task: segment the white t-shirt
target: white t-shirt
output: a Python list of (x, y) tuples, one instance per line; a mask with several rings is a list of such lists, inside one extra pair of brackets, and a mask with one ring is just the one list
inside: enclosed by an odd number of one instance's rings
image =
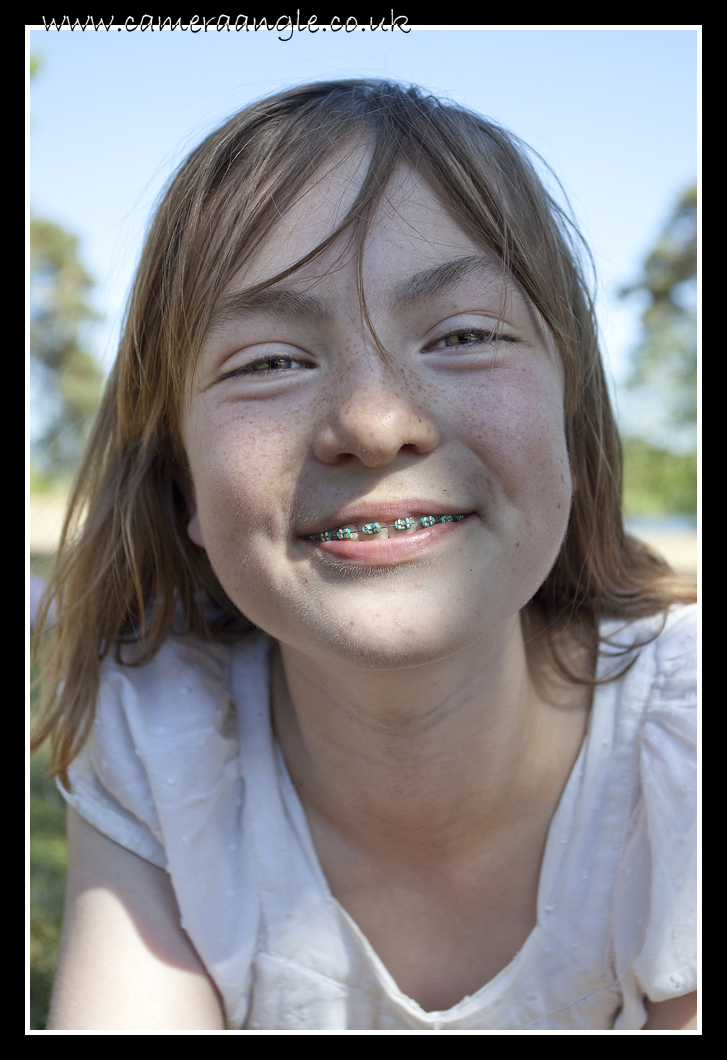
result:
[[(235, 646), (208, 645), (191, 637), (171, 638), (151, 662), (137, 668), (106, 662), (93, 733), (71, 770), (73, 794), (63, 793), (81, 816), (113, 840), (170, 873), (185, 928), (223, 998), (229, 1029), (360, 1029), (637, 1029), (645, 1022), (644, 995), (658, 1002), (696, 989), (696, 898), (695, 607), (672, 609), (662, 634), (641, 650), (634, 665), (619, 680), (597, 687), (587, 735), (550, 826), (539, 882), (537, 924), (516, 957), (487, 984), (446, 1011), (428, 1012), (402, 993), (358, 927), (331, 894), (316, 855), (304, 813), (271, 730), (269, 710), (269, 637), (256, 632)], [(659, 627), (660, 618), (630, 624), (604, 623), (612, 645), (631, 645)], [(601, 657), (601, 676), (625, 660)]]

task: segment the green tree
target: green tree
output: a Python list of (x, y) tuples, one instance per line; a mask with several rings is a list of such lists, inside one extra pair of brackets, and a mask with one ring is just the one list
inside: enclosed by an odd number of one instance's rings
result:
[(81, 326), (97, 317), (86, 301), (92, 282), (78, 259), (78, 240), (50, 221), (35, 218), (30, 221), (30, 354), (36, 392), (43, 402), (44, 429), (34, 443), (34, 458), (45, 472), (58, 475), (71, 470), (79, 456), (87, 429), (98, 405), (102, 384), (102, 373), (95, 359), (81, 344)]
[(628, 515), (659, 515), (696, 512), (697, 330), (697, 186), (688, 188), (679, 199), (656, 245), (646, 258), (641, 279), (619, 292), (623, 298), (639, 294), (647, 301), (642, 314), (643, 335), (634, 353), (631, 373), (626, 382), (625, 479), (625, 507)]
[(655, 433), (651, 441), (659, 440), (666, 448), (675, 447), (685, 450), (693, 447), (696, 427), (697, 393), (697, 335), (696, 312), (697, 250), (697, 190), (695, 185), (686, 190), (680, 198), (657, 243), (646, 259), (642, 276), (637, 282), (621, 291), (622, 298), (638, 293), (648, 298), (642, 315), (643, 337), (635, 352), (632, 371), (626, 385), (638, 402), (646, 401), (657, 414), (644, 429)]
[(667, 449), (657, 447), (637, 437), (627, 437), (624, 441), (625, 470), (624, 483), (624, 506), (628, 516), (649, 518), (675, 514), (693, 514), (697, 507), (697, 458), (695, 452), (675, 453)]
[[(102, 374), (96, 360), (83, 347), (81, 336), (83, 326), (98, 317), (88, 304), (88, 295), (93, 283), (78, 259), (78, 240), (53, 222), (33, 217), (30, 222), (30, 351), (34, 399), (40, 403), (43, 428), (32, 443), (35, 468), (54, 477), (67, 474), (78, 460), (87, 429), (98, 405), (102, 387)], [(30, 56), (30, 79), (34, 79), (43, 65), (39, 54)]]

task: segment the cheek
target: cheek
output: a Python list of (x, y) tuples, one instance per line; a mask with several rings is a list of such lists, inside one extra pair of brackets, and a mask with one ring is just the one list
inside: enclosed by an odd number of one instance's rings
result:
[(461, 422), (487, 468), (491, 468), (507, 495), (514, 497), (529, 493), (540, 495), (547, 492), (570, 498), (571, 482), (560, 387), (549, 378), (526, 368), (502, 370), (478, 387), (469, 388), (461, 407)]
[[(285, 496), (296, 473), (292, 460), (292, 447), (286, 433), (278, 426), (276, 430), (262, 417), (249, 412), (242, 415), (238, 412), (234, 414), (199, 417), (190, 423), (186, 436), (188, 457), (194, 487), (197, 516), (206, 547), (218, 551), (224, 541), (235, 547), (255, 529), (267, 529), (280, 521), (281, 513), (286, 512)], [(241, 535), (237, 532), (244, 526), (246, 533)]]

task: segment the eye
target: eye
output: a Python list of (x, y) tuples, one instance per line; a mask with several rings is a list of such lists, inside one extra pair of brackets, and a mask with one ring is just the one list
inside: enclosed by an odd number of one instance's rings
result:
[(272, 356), (259, 359), (225, 374), (220, 378), (224, 380), (244, 375), (264, 375), (277, 374), (294, 369), (302, 368), (306, 369), (314, 367), (312, 364), (298, 360), (290, 356)]
[(272, 357), (262, 360), (254, 362), (246, 368), (251, 372), (263, 372), (283, 370), (289, 369), (295, 366), (300, 366), (300, 364), (290, 357), (278, 356), (280, 357)]
[(488, 329), (472, 328), (459, 328), (443, 336), (426, 348), (431, 351), (446, 349), (454, 349), (493, 344), (500, 341), (511, 342), (518, 341), (514, 337)]
[(486, 331), (468, 329), (454, 332), (446, 336), (441, 340), (445, 348), (449, 348), (475, 344), (485, 341), (490, 342), (494, 337), (492, 332)]

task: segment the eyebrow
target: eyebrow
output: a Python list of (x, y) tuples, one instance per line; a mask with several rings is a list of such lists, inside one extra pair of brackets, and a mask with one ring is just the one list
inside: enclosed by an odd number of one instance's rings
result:
[(390, 307), (393, 313), (399, 313), (415, 304), (428, 300), (449, 290), (472, 274), (479, 273), (485, 276), (491, 274), (493, 279), (502, 279), (505, 275), (505, 268), (499, 263), (481, 255), (469, 255), (447, 261), (419, 272), (395, 285), (389, 298)]
[(302, 319), (315, 323), (329, 323), (333, 317), (333, 312), (327, 300), (321, 297), (287, 287), (274, 286), (249, 294), (244, 291), (231, 295), (220, 303), (212, 315), (209, 328), (213, 330), (223, 325), (232, 317), (247, 312), (262, 312), (289, 320), (296, 321)]
[[(231, 317), (247, 312), (262, 312), (292, 321), (305, 320), (312, 323), (330, 323), (334, 315), (331, 305), (325, 298), (289, 287), (273, 286), (249, 294), (243, 291), (232, 294), (222, 301), (213, 313), (208, 329), (213, 330), (224, 325)], [(400, 313), (415, 304), (426, 301), (449, 290), (471, 275), (478, 273), (484, 276), (491, 275), (493, 279), (505, 277), (505, 267), (485, 256), (467, 255), (447, 261), (420, 271), (395, 284), (389, 296), (389, 305), (392, 313)]]

